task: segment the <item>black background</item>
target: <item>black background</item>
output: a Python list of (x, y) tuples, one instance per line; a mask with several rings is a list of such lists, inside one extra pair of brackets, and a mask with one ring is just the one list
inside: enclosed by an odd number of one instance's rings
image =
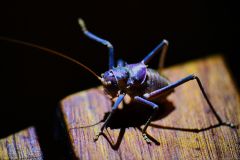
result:
[[(91, 68), (99, 74), (106, 70), (108, 61), (107, 50), (105, 47), (84, 37), (78, 25), (77, 20), (80, 16), (84, 19), (90, 31), (112, 42), (115, 48), (116, 58), (122, 58), (130, 63), (138, 62), (158, 44), (163, 39), (167, 39), (170, 44), (166, 62), (166, 67), (172, 65), (218, 53), (222, 53), (225, 57), (235, 80), (239, 86), (239, 36), (239, 14), (237, 2), (219, 1), (141, 1), (133, 0), (131, 1), (70, 1), (66, 2), (52, 1), (47, 2), (41, 1), (11, 1), (1, 4), (0, 15), (0, 36), (9, 37), (34, 43), (62, 52), (82, 62)], [(1, 79), (1, 98), (0, 139), (8, 135), (32, 125), (36, 126), (43, 150), (46, 156), (55, 156), (59, 155), (55, 142), (52, 139), (53, 123), (53, 119), (58, 101), (65, 96), (81, 90), (99, 85), (99, 83), (93, 76), (77, 66), (54, 56), (49, 55), (39, 50), (6, 42), (0, 41)], [(150, 66), (154, 68), (158, 65), (156, 60)]]

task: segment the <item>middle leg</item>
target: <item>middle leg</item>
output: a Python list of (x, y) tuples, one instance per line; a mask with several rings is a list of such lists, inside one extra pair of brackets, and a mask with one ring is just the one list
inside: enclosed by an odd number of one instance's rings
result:
[(157, 54), (158, 54), (160, 50), (162, 50), (160, 54), (161, 54), (159, 65), (159, 69), (161, 72), (164, 66), (165, 59), (168, 47), (168, 41), (164, 39), (161, 43), (150, 52), (142, 61), (144, 64), (148, 64), (151, 59)]
[(154, 110), (152, 114), (149, 118), (145, 124), (143, 129), (142, 130), (142, 135), (144, 139), (147, 143), (150, 143), (150, 140), (146, 133), (147, 128), (153, 119), (155, 117), (159, 107), (158, 106), (158, 105), (150, 101), (138, 96), (136, 96), (135, 95), (134, 100), (143, 104), (145, 104), (151, 106)]

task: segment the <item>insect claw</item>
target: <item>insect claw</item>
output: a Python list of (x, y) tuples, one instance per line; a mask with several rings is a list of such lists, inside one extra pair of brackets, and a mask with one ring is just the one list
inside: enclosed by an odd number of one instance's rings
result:
[(151, 142), (149, 138), (145, 140), (147, 143), (147, 144), (151, 145)]
[(151, 145), (151, 142), (147, 135), (144, 133), (142, 135), (144, 139), (147, 143)]
[(98, 137), (96, 137), (92, 140), (94, 140), (95, 143), (98, 139)]
[(96, 142), (100, 136), (101, 134), (102, 136), (103, 132), (101, 130), (95, 137), (93, 140), (95, 141), (93, 142)]
[(101, 131), (100, 133), (95, 136), (94, 141), (95, 142), (96, 142), (102, 133)]
[(232, 128), (237, 128), (238, 126), (232, 123), (227, 121), (228, 122), (223, 122), (223, 125), (225, 125)]

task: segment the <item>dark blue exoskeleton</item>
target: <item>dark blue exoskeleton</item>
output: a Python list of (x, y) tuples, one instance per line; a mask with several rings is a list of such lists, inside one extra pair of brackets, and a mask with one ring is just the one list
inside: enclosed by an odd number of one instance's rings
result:
[(160, 64), (160, 73), (163, 67), (166, 53), (168, 46), (168, 41), (164, 40), (144, 58), (141, 62), (133, 64), (127, 64), (121, 60), (118, 61), (117, 67), (114, 67), (114, 51), (113, 46), (110, 42), (99, 37), (88, 31), (83, 20), (79, 18), (79, 23), (85, 35), (90, 38), (107, 46), (109, 50), (109, 70), (104, 73), (100, 79), (103, 85), (105, 92), (113, 98), (118, 97), (115, 103), (112, 108), (112, 110), (102, 127), (100, 133), (96, 136), (95, 141), (96, 141), (106, 127), (114, 113), (116, 112), (118, 106), (124, 98), (125, 95), (128, 94), (132, 100), (151, 106), (154, 110), (153, 114), (149, 118), (142, 130), (142, 134), (146, 142), (150, 143), (150, 139), (148, 137), (146, 133), (147, 128), (154, 117), (158, 108), (158, 104), (153, 102), (157, 99), (155, 98), (160, 98), (164, 100), (173, 90), (176, 87), (191, 80), (196, 80), (199, 86), (201, 91), (209, 106), (212, 111), (217, 119), (220, 125), (225, 125), (231, 127), (236, 127), (231, 123), (227, 122), (223, 122), (219, 115), (215, 110), (213, 106), (209, 100), (198, 77), (194, 75), (190, 75), (174, 83), (170, 83), (169, 80), (162, 76), (156, 71), (147, 67), (147, 65), (153, 57), (161, 51)]
[[(13, 39), (4, 37), (0, 37), (0, 40), (6, 41), (14, 43), (20, 44), (31, 47), (36, 48), (61, 57), (74, 63), (79, 65), (91, 73), (100, 80), (103, 85), (104, 89), (107, 94), (113, 98), (118, 97), (114, 104), (111, 112), (104, 123), (99, 134), (96, 136), (95, 141), (97, 140), (99, 136), (103, 133), (104, 128), (106, 128), (111, 118), (117, 110), (118, 106), (122, 101), (126, 95), (126, 94), (130, 96), (132, 100), (151, 106), (154, 110), (152, 114), (147, 121), (144, 126), (142, 130), (142, 134), (147, 143), (150, 143), (150, 139), (148, 137), (146, 133), (147, 128), (153, 119), (158, 109), (158, 105), (155, 101), (163, 100), (178, 86), (191, 80), (196, 80), (199, 87), (211, 110), (215, 116), (218, 121), (218, 126), (223, 125), (228, 126), (232, 128), (237, 127), (233, 124), (228, 122), (224, 122), (219, 115), (215, 110), (213, 106), (209, 100), (206, 94), (199, 78), (194, 75), (190, 75), (184, 78), (172, 83), (167, 79), (161, 75), (164, 64), (165, 57), (168, 46), (168, 41), (164, 40), (154, 49), (141, 61), (138, 63), (132, 64), (128, 64), (120, 60), (117, 63), (117, 67), (114, 67), (115, 64), (114, 59), (114, 50), (112, 44), (108, 41), (101, 38), (88, 31), (83, 20), (79, 18), (79, 23), (85, 35), (90, 38), (107, 46), (109, 51), (109, 70), (104, 73), (99, 77), (98, 75), (85, 65), (78, 61), (59, 52), (31, 43)], [(154, 56), (160, 52), (161, 50), (160, 65), (160, 74), (156, 71), (147, 67), (147, 65)]]

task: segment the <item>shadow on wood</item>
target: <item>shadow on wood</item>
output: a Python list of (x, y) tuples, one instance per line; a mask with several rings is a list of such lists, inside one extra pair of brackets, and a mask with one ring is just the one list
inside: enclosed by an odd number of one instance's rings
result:
[[(117, 150), (119, 147), (121, 143), (121, 141), (124, 135), (126, 128), (132, 127), (136, 128), (141, 131), (141, 126), (144, 125), (151, 115), (154, 109), (146, 105), (141, 104), (134, 102), (133, 102), (129, 104), (124, 103), (123, 108), (118, 110), (111, 120), (108, 124), (107, 127), (111, 128), (112, 129), (120, 129), (120, 132), (115, 145), (111, 137), (108, 137), (109, 134), (105, 134), (105, 133), (101, 134), (109, 143), (113, 149)], [(153, 121), (159, 120), (165, 117), (173, 111), (175, 107), (174, 107), (172, 103), (168, 101), (164, 101), (166, 102), (159, 104), (160, 107), (156, 116), (154, 117)], [(69, 129), (75, 129), (80, 128), (85, 129), (83, 128), (93, 127), (105, 121), (110, 113), (111, 112), (106, 112), (104, 115), (103, 119), (91, 125), (72, 128)], [(159, 145), (159, 142), (150, 135), (149, 134), (149, 138), (157, 145)], [(134, 116), (131, 115), (136, 115)], [(127, 118), (124, 117), (129, 117)]]

